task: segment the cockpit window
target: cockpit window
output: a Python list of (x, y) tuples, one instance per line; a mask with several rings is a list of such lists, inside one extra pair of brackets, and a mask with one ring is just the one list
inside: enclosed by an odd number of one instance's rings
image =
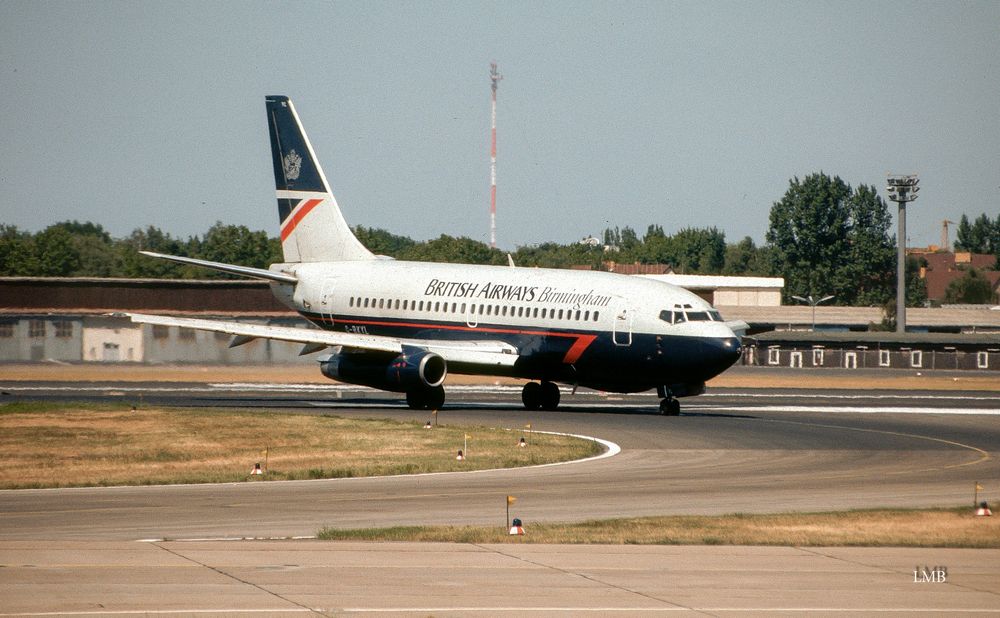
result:
[(715, 321), (720, 322), (725, 321), (717, 310), (696, 311), (689, 305), (676, 305), (673, 310), (662, 310), (659, 315), (660, 319), (671, 324), (678, 324), (690, 321)]

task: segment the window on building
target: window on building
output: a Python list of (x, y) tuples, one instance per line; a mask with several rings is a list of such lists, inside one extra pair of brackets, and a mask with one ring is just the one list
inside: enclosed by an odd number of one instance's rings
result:
[(0, 338), (9, 338), (13, 337), (14, 333), (14, 323), (10, 322), (0, 322)]
[(46, 321), (44, 320), (33, 319), (29, 321), (29, 337), (46, 337)]
[(910, 359), (911, 367), (916, 368), (922, 368), (922, 350), (911, 350), (910, 355)]
[(813, 366), (823, 366), (824, 363), (825, 351), (824, 349), (812, 349), (812, 362)]
[(188, 328), (179, 328), (179, 338), (183, 340), (192, 340), (196, 339), (196, 331), (192, 329)]
[(891, 367), (891, 354), (890, 350), (879, 350), (879, 367)]
[(780, 362), (780, 349), (777, 347), (772, 347), (768, 349), (768, 365), (778, 365)]
[(164, 325), (153, 325), (152, 332), (154, 339), (165, 339), (169, 337), (169, 327)]
[(67, 320), (57, 320), (53, 322), (55, 330), (55, 336), (61, 338), (67, 338), (72, 337), (73, 331), (73, 326), (71, 321)]
[(978, 351), (977, 354), (977, 368), (982, 369), (989, 369), (989, 351)]

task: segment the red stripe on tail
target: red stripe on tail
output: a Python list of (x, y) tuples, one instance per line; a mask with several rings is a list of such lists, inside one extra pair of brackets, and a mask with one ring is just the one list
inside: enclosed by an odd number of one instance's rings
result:
[(281, 229), (281, 239), (283, 243), (291, 234), (299, 223), (312, 209), (323, 201), (322, 199), (312, 199), (299, 204), (301, 205), (294, 210), (291, 216), (286, 220)]

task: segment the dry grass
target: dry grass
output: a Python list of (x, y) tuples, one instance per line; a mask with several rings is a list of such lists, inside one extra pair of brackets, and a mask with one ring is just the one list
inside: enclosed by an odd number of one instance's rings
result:
[[(0, 407), (0, 452), (4, 452), (4, 464), (0, 468), (0, 489), (21, 488), (246, 481), (254, 462), (267, 463), (266, 480), (351, 477), (512, 467), (575, 459), (601, 452), (598, 444), (580, 439), (533, 434), (526, 449), (516, 446), (521, 434), (501, 429), (438, 426), (428, 431), (421, 424), (379, 420), (357, 420), (326, 416), (239, 410), (130, 409), (123, 406), (83, 404), (9, 404)], [(467, 432), (472, 436), (468, 442), (469, 456), (463, 463), (454, 460)]]
[(1000, 517), (974, 517), (970, 506), (962, 509), (901, 510), (874, 510), (827, 513), (752, 515), (738, 514), (714, 517), (702, 516), (681, 516), (604, 520), (573, 524), (526, 524), (526, 536), (512, 538), (502, 527), (421, 527), (355, 530), (323, 529), (318, 536), (327, 540), (359, 540), (487, 543), (519, 542), (552, 544), (735, 545), (822, 546), (1000, 548)]

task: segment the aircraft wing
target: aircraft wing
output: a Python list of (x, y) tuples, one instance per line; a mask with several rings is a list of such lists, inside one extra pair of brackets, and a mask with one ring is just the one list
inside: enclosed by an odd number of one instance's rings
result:
[(119, 314), (130, 318), (133, 323), (173, 326), (225, 333), (235, 336), (229, 347), (238, 346), (258, 338), (279, 340), (304, 344), (303, 354), (319, 351), (327, 347), (342, 347), (361, 350), (402, 353), (404, 348), (419, 348), (437, 354), (449, 362), (502, 366), (512, 366), (518, 358), (518, 350), (512, 345), (499, 341), (443, 341), (406, 339), (375, 335), (368, 335), (281, 326), (275, 326), (193, 318), (186, 318), (134, 313)]

